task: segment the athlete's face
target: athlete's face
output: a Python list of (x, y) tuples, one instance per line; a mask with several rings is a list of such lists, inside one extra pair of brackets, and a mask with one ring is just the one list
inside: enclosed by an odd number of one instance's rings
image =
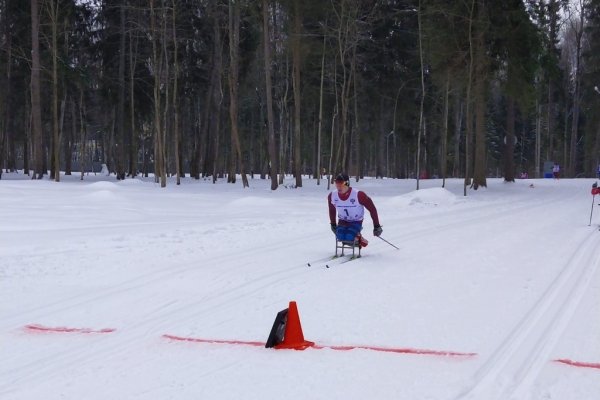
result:
[(335, 184), (337, 191), (341, 193), (345, 193), (349, 188), (345, 184), (345, 182), (341, 181), (336, 181)]

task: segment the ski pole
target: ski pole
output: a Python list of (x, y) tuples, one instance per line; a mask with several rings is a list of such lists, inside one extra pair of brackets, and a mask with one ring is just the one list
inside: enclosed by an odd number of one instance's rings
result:
[(591, 208), (590, 219), (588, 226), (591, 226), (592, 217), (595, 199), (595, 195), (593, 195), (592, 206)]
[(377, 236), (377, 237), (385, 242), (391, 246), (399, 250), (399, 248), (393, 244), (386, 240), (380, 236)]
[(596, 181), (592, 186), (591, 194), (593, 195), (591, 211), (590, 216), (590, 220), (588, 226), (591, 226), (592, 217), (595, 199), (595, 195), (598, 194), (598, 185)]

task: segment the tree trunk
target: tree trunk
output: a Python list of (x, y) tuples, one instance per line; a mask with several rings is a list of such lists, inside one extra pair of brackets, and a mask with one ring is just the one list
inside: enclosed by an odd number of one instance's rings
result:
[(179, 118), (178, 95), (178, 77), (179, 73), (178, 56), (178, 45), (176, 31), (177, 33), (176, 24), (176, 1), (172, 0), (172, 29), (174, 52), (174, 65), (173, 94), (173, 125), (174, 137), (175, 153), (176, 175), (176, 184), (180, 185), (180, 180), (182, 175), (180, 155), (180, 141)]
[(38, 0), (31, 0), (32, 46), (31, 57), (32, 55), (31, 78), (31, 101), (33, 157), (34, 170), (33, 179), (42, 179), (44, 174), (43, 165), (44, 167), (44, 160), (42, 136), (41, 106), (40, 97), (40, 72), (41, 68), (40, 63), (39, 40), (39, 23)]
[(323, 88), (324, 84), (325, 62), (326, 39), (326, 35), (324, 33), (323, 38), (323, 45), (321, 65), (320, 89), (319, 94), (319, 114), (318, 119), (317, 142), (317, 153), (316, 172), (315, 177), (317, 180), (317, 185), (320, 185), (321, 175), (321, 136), (322, 130), (323, 108)]
[(450, 80), (450, 74), (449, 69), (446, 76), (446, 83), (444, 101), (443, 123), (443, 127), (441, 149), (441, 168), (440, 168), (442, 180), (442, 186), (444, 189), (447, 175), (447, 156), (448, 152), (447, 148), (448, 136), (449, 126), (448, 128), (449, 108)]
[(487, 67), (485, 43), (484, 33), (481, 25), (485, 14), (484, 1), (478, 0), (478, 27), (475, 40), (475, 74), (474, 78), (475, 112), (475, 154), (473, 176), (473, 187), (476, 191), (480, 186), (487, 187), (486, 176), (486, 137), (485, 122), (486, 118), (485, 114), (486, 110), (486, 79)]
[(453, 177), (458, 177), (460, 173), (460, 147), (462, 127), (463, 113), (463, 103), (462, 103), (460, 94), (458, 90), (455, 96), (454, 119), (455, 122), (454, 127), (454, 149), (453, 172)]
[(301, 90), (301, 50), (302, 20), (300, 0), (294, 0), (294, 31), (292, 43), (293, 71), (294, 110), (294, 171), (296, 179), (296, 187), (302, 187), (301, 152)]
[[(337, 51), (337, 56), (341, 73), (339, 97), (339, 128), (341, 132), (337, 153), (340, 155), (336, 156), (337, 160), (333, 167), (340, 167), (347, 170), (349, 166), (347, 161), (348, 157), (349, 116), (351, 104), (351, 99), (352, 87), (355, 83), (354, 71), (352, 66), (356, 58), (356, 48), (358, 41), (358, 15), (361, 3), (357, 1), (344, 0), (339, 3), (339, 9), (336, 9), (334, 15), (338, 18), (336, 27)], [(338, 82), (337, 77), (334, 79)], [(335, 73), (337, 74), (337, 67)]]
[(421, 76), (421, 96), (419, 118), (418, 132), (417, 139), (417, 151), (416, 158), (417, 156), (416, 167), (416, 190), (419, 190), (420, 176), (420, 165), (421, 141), (422, 133), (424, 129), (423, 117), (424, 109), (425, 91), (424, 68), (423, 57), (422, 40), (421, 5), (421, 1), (419, 0), (418, 21), (418, 26), (419, 32), (418, 36), (419, 44), (419, 52)]
[(161, 187), (166, 187), (166, 175), (164, 163), (164, 153), (163, 134), (162, 129), (163, 125), (161, 119), (161, 95), (160, 93), (163, 57), (162, 50), (158, 49), (158, 40), (159, 32), (156, 26), (156, 15), (154, 7), (154, 0), (150, 0), (150, 19), (152, 35), (152, 56), (154, 80), (153, 94), (154, 106), (154, 141), (155, 145), (154, 152), (154, 163), (155, 183), (160, 181)]
[(214, 42), (213, 63), (211, 75), (211, 85), (210, 112), (208, 115), (209, 124), (208, 128), (209, 152), (207, 156), (207, 164), (208, 172), (212, 177), (213, 183), (216, 183), (218, 176), (217, 166), (219, 151), (220, 128), (222, 97), (222, 84), (221, 80), (222, 60), (222, 56), (223, 46), (221, 38), (221, 31), (220, 27), (221, 21), (220, 17), (216, 13), (219, 11), (215, 11), (214, 28)]
[[(4, 165), (5, 148), (9, 146), (9, 133), (10, 127), (14, 125), (12, 109), (12, 101), (10, 101), (12, 94), (12, 36), (9, 31), (9, 20), (10, 16), (5, 13), (0, 13), (0, 32), (5, 35), (6, 41), (5, 45), (6, 57), (6, 73), (3, 85), (4, 89), (0, 94), (0, 118), (4, 118), (0, 122), (0, 178), (1, 178)], [(3, 2), (3, 6), (6, 10), (6, 2)], [(25, 154), (27, 153), (25, 148)]]
[(76, 103), (74, 98), (71, 98), (69, 102), (70, 107), (71, 123), (71, 128), (69, 132), (64, 139), (65, 166), (65, 175), (72, 175), (72, 160), (73, 144), (75, 140), (77, 131), (77, 124)]
[(84, 164), (86, 156), (87, 139), (86, 128), (86, 113), (84, 99), (84, 93), (83, 88), (80, 88), (79, 114), (80, 124), (80, 138), (81, 142), (79, 156), (80, 180), (83, 180), (84, 176)]
[(268, 143), (270, 162), (271, 191), (278, 189), (277, 174), (278, 167), (277, 162), (277, 153), (275, 140), (273, 106), (272, 92), (271, 69), (270, 41), (269, 28), (269, 19), (268, 0), (262, 0), (263, 26), (264, 56), (265, 69), (266, 91), (268, 125)]
[[(536, 99), (535, 112), (535, 117), (536, 127), (535, 134), (536, 132), (535, 153), (535, 163), (536, 167), (535, 172), (535, 177), (539, 178), (543, 177), (541, 169), (542, 169), (541, 155), (541, 107), (538, 99)], [(564, 145), (566, 149), (566, 140)]]
[[(361, 177), (361, 160), (360, 131), (359, 120), (358, 97), (358, 91), (357, 86), (358, 80), (355, 78), (354, 91), (354, 118), (355, 116), (353, 133), (351, 143), (352, 147), (351, 152), (351, 156), (354, 155), (354, 159), (351, 159), (350, 165), (355, 169), (356, 181), (357, 183)], [(354, 57), (353, 68), (355, 76), (357, 76), (355, 71), (356, 67), (356, 57)]]
[[(239, 2), (234, 0), (229, 0), (229, 42), (230, 58), (229, 81), (230, 105), (231, 138), (233, 151), (235, 158), (232, 157), (231, 165), (235, 166), (236, 159), (240, 168), (240, 172), (242, 179), (243, 187), (249, 187), (248, 179), (246, 175), (239, 134), (238, 117), (239, 59), (239, 35), (240, 15)], [(235, 183), (236, 169), (232, 167), (229, 173), (231, 180), (232, 176)]]
[(506, 134), (504, 148), (504, 182), (515, 182), (514, 154), (515, 134), (515, 102), (510, 94), (507, 98)]
[(138, 36), (134, 34), (132, 26), (130, 27), (129, 38), (129, 65), (130, 93), (129, 97), (130, 103), (130, 153), (129, 160), (130, 162), (129, 173), (131, 177), (137, 176), (138, 170), (138, 136), (136, 135), (135, 118), (135, 71), (138, 45), (139, 41)]
[(167, 37), (168, 39), (167, 30), (168, 23), (167, 9), (164, 0), (162, 3), (161, 26), (161, 45), (164, 69), (162, 85), (165, 91), (164, 98), (163, 118), (162, 121), (163, 125), (162, 132), (162, 150), (161, 154), (163, 166), (163, 174), (161, 174), (161, 182), (164, 178), (166, 186), (166, 177), (171, 175), (169, 157), (170, 153), (169, 145), (170, 143), (167, 139), (169, 131), (172, 126), (172, 119), (170, 118), (171, 102), (171, 95), (170, 76), (171, 78), (168, 44)]
[(582, 74), (581, 67), (584, 28), (586, 7), (584, 6), (584, 2), (581, 2), (581, 8), (579, 18), (579, 23), (576, 29), (575, 35), (576, 44), (575, 65), (574, 70), (575, 74), (574, 81), (573, 104), (570, 145), (570, 150), (568, 170), (568, 176), (575, 177), (577, 172), (577, 150), (579, 123), (580, 107), (581, 98), (580, 94)]
[(60, 181), (59, 144), (58, 97), (58, 42), (57, 38), (58, 34), (58, 15), (59, 11), (58, 6), (58, 2), (50, 1), (48, 3), (48, 11), (51, 28), (51, 36), (52, 72), (52, 121), (53, 131), (51, 151), (51, 174), (50, 178), (58, 182)]
[(118, 82), (119, 80), (118, 89), (117, 126), (117, 137), (115, 143), (117, 147), (115, 156), (116, 158), (116, 176), (117, 180), (121, 180), (125, 179), (125, 142), (124, 138), (125, 134), (125, 52), (125, 10), (126, 4), (120, 4), (119, 50)]
[(474, 15), (476, 0), (472, 0), (469, 21), (469, 64), (467, 84), (466, 103), (466, 126), (465, 149), (465, 175), (464, 180), (463, 195), (467, 196), (467, 188), (470, 184), (470, 143), (472, 139), (473, 132), (472, 127), (472, 107), (471, 90), (473, 82), (474, 70), (473, 72), (474, 60), (473, 52), (474, 48), (473, 31)]

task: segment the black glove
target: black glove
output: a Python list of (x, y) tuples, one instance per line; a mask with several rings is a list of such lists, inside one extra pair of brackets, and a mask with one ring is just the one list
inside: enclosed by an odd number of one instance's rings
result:
[(331, 229), (334, 234), (338, 233), (337, 232), (337, 225), (335, 223), (331, 223)]
[(379, 237), (382, 233), (382, 226), (380, 225), (375, 225), (374, 227), (373, 234), (374, 236)]

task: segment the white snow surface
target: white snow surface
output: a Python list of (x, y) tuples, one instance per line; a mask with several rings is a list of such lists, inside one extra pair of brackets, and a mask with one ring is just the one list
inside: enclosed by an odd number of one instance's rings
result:
[[(294, 179), (272, 192), (269, 180), (251, 179), (249, 188), (220, 181), (182, 179), (182, 184), (160, 188), (153, 180), (131, 179), (119, 182), (107, 176), (63, 176), (60, 183), (30, 180), (21, 174), (4, 174), (0, 183), (0, 394), (2, 400), (33, 399), (271, 399), (550, 400), (593, 400), (600, 396), (600, 208), (596, 203), (590, 223), (592, 179), (526, 180), (506, 184), (500, 179), (488, 179), (488, 187), (463, 195), (462, 180), (422, 180), (417, 192), (415, 180), (365, 179), (351, 184), (374, 199), (383, 227), (383, 238), (401, 248), (397, 250), (372, 235), (372, 223), (367, 212), (363, 233), (370, 242), (362, 251), (363, 257), (346, 263), (324, 260), (335, 252), (326, 203), (327, 183), (304, 178), (302, 188), (293, 189)], [(303, 351), (268, 349), (258, 345), (170, 340), (162, 335), (206, 340), (265, 342), (277, 313), (292, 301), (297, 303), (305, 339), (323, 346), (355, 346), (465, 353), (476, 355), (444, 355), (385, 352), (368, 349), (309, 348)], [(568, 360), (585, 365), (576, 367), (555, 360)], [(75, 331), (43, 331), (38, 328), (62, 328)]]

